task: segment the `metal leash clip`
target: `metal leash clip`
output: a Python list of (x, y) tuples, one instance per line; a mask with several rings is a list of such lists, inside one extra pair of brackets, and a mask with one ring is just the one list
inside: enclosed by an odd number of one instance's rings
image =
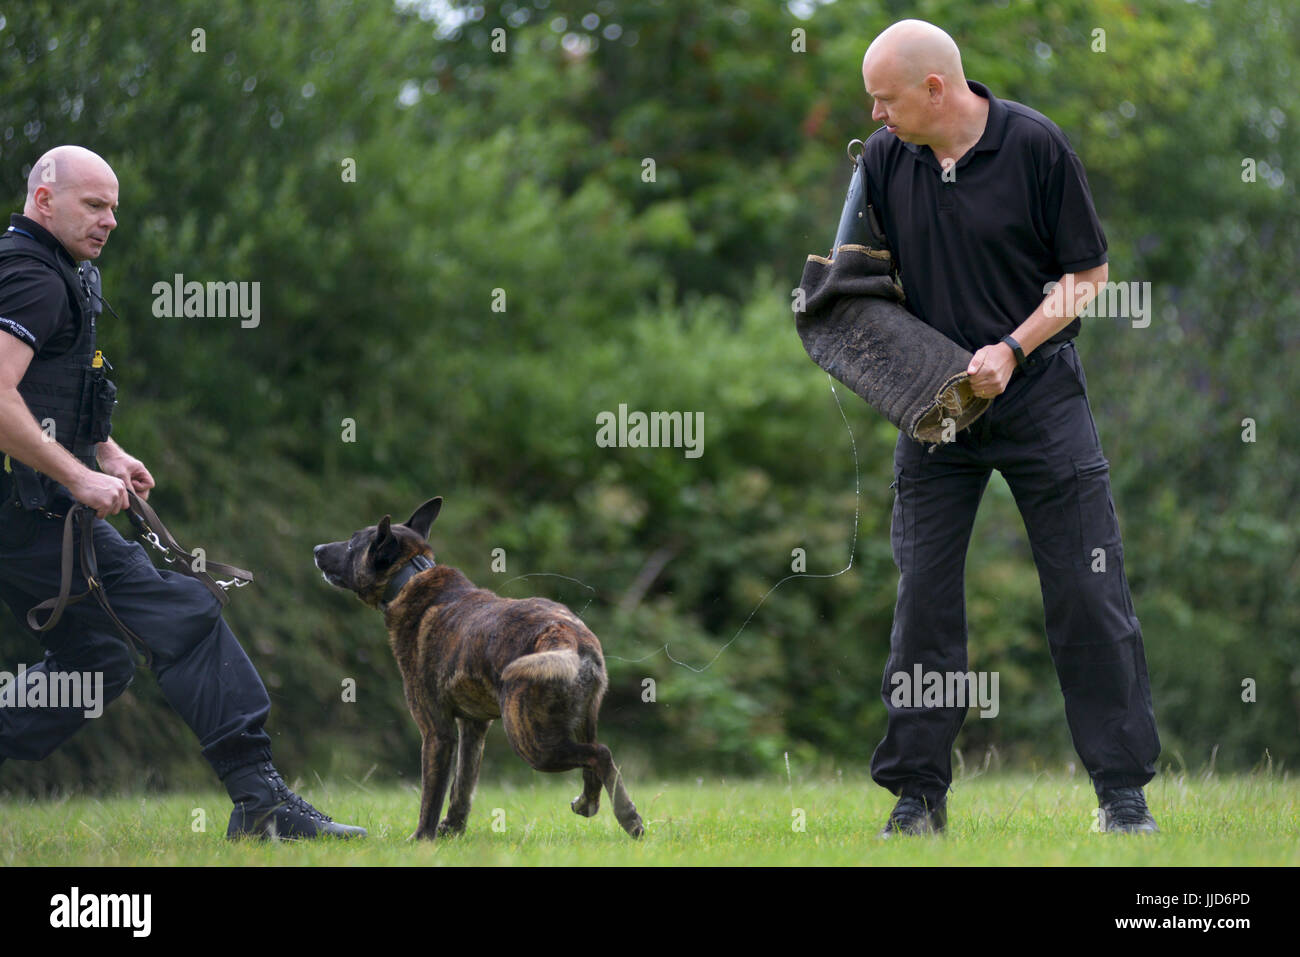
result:
[(163, 545), (155, 532), (149, 530), (142, 535), (142, 538), (153, 547), (162, 553), (165, 560), (169, 562), (173, 561), (170, 555), (170, 551)]
[[(176, 566), (178, 570), (202, 582), (222, 604), (226, 603), (228, 590), (250, 584), (253, 580), (252, 572), (224, 563), (205, 561), (203, 571), (196, 570), (189, 561), (192, 556), (172, 535), (151, 508), (133, 492), (129, 491), (130, 507), (127, 515), (141, 537), (162, 554), (165, 561)], [(228, 579), (218, 579), (208, 572), (209, 568), (216, 573), (230, 575)]]

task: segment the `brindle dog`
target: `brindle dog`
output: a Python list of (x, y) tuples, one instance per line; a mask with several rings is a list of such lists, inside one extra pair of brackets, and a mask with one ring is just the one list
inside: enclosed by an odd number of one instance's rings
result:
[[(422, 504), (404, 525), (393, 525), (389, 516), (342, 541), (314, 547), (315, 562), (329, 584), (355, 592), (362, 602), (383, 612), (410, 711), (422, 734), (422, 799), (418, 826), (412, 839), (464, 832), (488, 726), (499, 717), (514, 751), (536, 770), (553, 773), (582, 768), (584, 790), (571, 804), (572, 811), (587, 818), (597, 814), (602, 783), (609, 793), (617, 821), (634, 838), (642, 836), (643, 825), (607, 746), (596, 742), (597, 714), (608, 683), (601, 646), (595, 635), (565, 606), (543, 598), (505, 599), (474, 585), (456, 568), (435, 564), (426, 536), (443, 503), (439, 496)], [(457, 748), (459, 730), (458, 762), (446, 819), (438, 823)]]

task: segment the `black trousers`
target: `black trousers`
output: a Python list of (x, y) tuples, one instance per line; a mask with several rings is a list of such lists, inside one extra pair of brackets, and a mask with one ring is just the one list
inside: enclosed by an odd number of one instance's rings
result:
[(1141, 634), (1124, 571), (1120, 531), (1110, 491), (1109, 470), (1087, 399), (1086, 377), (1073, 342), (1047, 358), (1030, 355), (1030, 368), (1019, 369), (982, 419), (933, 451), (901, 434), (895, 452), (895, 498), (891, 534), (893, 553), (900, 575), (889, 657), (881, 690), (888, 712), (887, 732), (872, 757), (873, 780), (894, 793), (936, 799), (946, 793), (952, 781), (951, 748), (966, 715), (966, 707), (922, 706), (918, 699), (900, 696), (900, 708), (893, 703), (896, 673), (967, 671), (967, 629), (963, 574), (975, 514), (993, 468), (1003, 475), (1023, 516), (1040, 581), (1049, 647), (1060, 683), (1072, 741), (1096, 789), (1145, 785), (1154, 775), (1159, 746)]
[[(141, 544), (125, 541), (107, 520), (94, 521), (94, 545), (105, 591), (116, 615), (141, 638), (153, 656), (153, 670), (165, 698), (197, 736), (204, 755), (220, 778), (235, 768), (270, 759), (270, 740), (263, 728), (271, 705), (265, 687), (245, 652), (221, 616), (221, 605), (200, 582), (172, 570), (155, 568)], [(28, 608), (59, 593), (62, 521), (0, 504), (0, 594), (24, 628), (44, 645), (43, 660), (27, 669), (54, 675), (60, 672), (100, 673), (103, 677), (102, 705), (119, 696), (133, 680), (137, 660), (98, 603), (91, 597), (69, 607), (55, 628), (37, 635), (25, 625)], [(88, 721), (84, 707), (0, 707), (0, 759), (41, 760)], [(80, 571), (79, 534), (73, 593), (84, 591), (86, 581)], [(51, 510), (63, 511), (70, 503), (51, 503)]]

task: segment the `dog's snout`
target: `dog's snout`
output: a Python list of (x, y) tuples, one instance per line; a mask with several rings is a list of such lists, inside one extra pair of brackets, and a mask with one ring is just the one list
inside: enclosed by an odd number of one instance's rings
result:
[(325, 570), (325, 563), (334, 564), (330, 543), (324, 543), (313, 546), (313, 562), (317, 568)]

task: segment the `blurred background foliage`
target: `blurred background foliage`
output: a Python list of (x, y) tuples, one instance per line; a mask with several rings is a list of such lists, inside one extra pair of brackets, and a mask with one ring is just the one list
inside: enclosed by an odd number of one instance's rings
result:
[[(945, 27), (961, 45), (968, 76), (1057, 120), (1084, 161), (1111, 246), (1111, 280), (1151, 282), (1155, 309), (1147, 329), (1119, 319), (1086, 319), (1080, 343), (1125, 538), (1126, 564), (1144, 634), (1166, 765), (1236, 767), (1300, 757), (1300, 533), (1294, 403), (1300, 391), (1296, 174), (1299, 9), (1280, 0), (1032, 3), (612, 0), (426, 3), (32, 0), (0, 5), (0, 192), (20, 211), (29, 165), (49, 146), (79, 142), (107, 157), (121, 180), (120, 224), (99, 264), (116, 311), (100, 328), (122, 394), (114, 434), (154, 471), (156, 507), (183, 542), (256, 571), (258, 584), (235, 594), (227, 615), (269, 685), (277, 761), (290, 777), (418, 778), (418, 743), (378, 615), (321, 582), (310, 548), (441, 493), (448, 502), (431, 538), (439, 558), (505, 595), (547, 594), (579, 610), (604, 642), (611, 679), (601, 731), (631, 774), (764, 773), (790, 759), (824, 768), (865, 765), (884, 728), (880, 689), (897, 580), (888, 545), (893, 428), (842, 389), (843, 411), (795, 337), (789, 307), (805, 254), (828, 248), (847, 181), (846, 140), (874, 129), (859, 70), (865, 45), (891, 21), (917, 15)], [(1010, 492), (995, 475), (976, 528), (968, 579), (971, 668), (1001, 672), (999, 717), (969, 720), (957, 743), (968, 765), (991, 757), (1026, 766), (1075, 761), (1046, 644), (1037, 576)], [(212, 780), (192, 738), (143, 672), (123, 698), (44, 763), (7, 763), (0, 788), (24, 791), (174, 786)], [(261, 321), (154, 318), (152, 286), (179, 273), (187, 279), (261, 282)], [(627, 408), (704, 412), (704, 453), (596, 446), (596, 415)], [(7, 614), (0, 625), (0, 669), (35, 659), (39, 645)], [(529, 774), (496, 731), (488, 743), (491, 774)], [(799, 547), (813, 576), (783, 582)], [(1258, 702), (1242, 702), (1242, 679), (1258, 682)], [(357, 680), (357, 702), (342, 702), (343, 679)]]

